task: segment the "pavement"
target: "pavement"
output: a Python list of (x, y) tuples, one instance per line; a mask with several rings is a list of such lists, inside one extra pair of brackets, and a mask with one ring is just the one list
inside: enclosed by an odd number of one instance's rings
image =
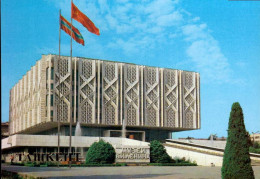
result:
[[(122, 178), (126, 179), (131, 178), (151, 178), (155, 179), (174, 178), (180, 179), (187, 178), (221, 178), (221, 167), (216, 167), (194, 166), (139, 166), (105, 167), (74, 167), (70, 168), (64, 167), (56, 168), (58, 167), (35, 167), (17, 166), (2, 164), (1, 170), (16, 172), (23, 176), (39, 178), (48, 178), (57, 179), (66, 178), (64, 179), (71, 178), (81, 179), (90, 178), (105, 178), (118, 179)], [(253, 166), (254, 173), (256, 179), (260, 179), (260, 166)]]

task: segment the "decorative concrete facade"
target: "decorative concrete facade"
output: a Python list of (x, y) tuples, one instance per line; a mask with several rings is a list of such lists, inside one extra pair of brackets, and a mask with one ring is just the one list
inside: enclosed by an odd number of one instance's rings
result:
[(57, 55), (43, 55), (41, 59), (23, 77), (10, 91), (10, 134), (22, 133), (26, 133), (30, 130), (36, 132), (42, 128), (41, 130), (57, 127), (56, 123), (59, 119), (62, 125), (67, 125), (71, 117), (74, 124), (78, 121), (84, 126), (103, 127), (122, 127), (122, 120), (126, 120), (126, 128), (163, 130), (174, 131), (191, 130), (200, 128), (200, 78), (198, 73), (179, 70), (145, 66), (125, 63), (92, 59), (73, 57), (71, 65), (70, 57), (61, 56), (61, 60)]

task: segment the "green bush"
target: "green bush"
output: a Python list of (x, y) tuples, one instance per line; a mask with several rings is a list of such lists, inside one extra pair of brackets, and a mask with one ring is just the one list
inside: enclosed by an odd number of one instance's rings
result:
[(86, 164), (95, 164), (95, 163), (99, 164), (114, 163), (115, 159), (115, 150), (111, 144), (107, 143), (102, 140), (98, 141), (100, 142), (96, 142), (92, 144), (88, 151), (86, 155)]
[(159, 141), (155, 140), (153, 141), (151, 141), (150, 146), (150, 159), (151, 163), (168, 163), (172, 162), (172, 159), (171, 158), (167, 153), (165, 148)]
[(258, 148), (250, 147), (249, 150), (249, 152), (254, 153), (260, 154), (260, 149)]
[(232, 105), (232, 109), (230, 113), (228, 128), (228, 136), (223, 159), (223, 164), (221, 170), (222, 178), (225, 179), (243, 179), (252, 179), (254, 178), (254, 174), (252, 169), (251, 162), (249, 154), (249, 149), (248, 134), (245, 129), (243, 113), (239, 103), (235, 103)]
[(260, 149), (260, 143), (256, 142), (253, 142), (253, 146), (252, 147), (256, 149)]

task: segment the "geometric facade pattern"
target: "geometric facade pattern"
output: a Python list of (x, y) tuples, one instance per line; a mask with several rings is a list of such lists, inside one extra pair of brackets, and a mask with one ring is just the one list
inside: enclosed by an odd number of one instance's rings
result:
[(119, 112), (119, 87), (118, 70), (118, 65), (117, 63), (109, 62), (104, 62), (102, 66), (102, 124), (112, 125), (116, 125), (118, 124)]
[(136, 126), (140, 125), (140, 77), (139, 67), (137, 65), (133, 65), (128, 64), (124, 65), (124, 120), (126, 120), (126, 125), (131, 126)]
[(78, 121), (84, 126), (121, 127), (123, 119), (128, 127), (136, 127), (175, 131), (196, 129), (200, 128), (200, 79), (198, 73), (178, 70), (154, 67), (102, 60), (83, 58), (73, 58), (71, 63), (70, 57), (61, 56), (60, 58), (56, 55), (43, 55), (41, 60), (36, 63), (10, 91), (10, 112), (9, 110), (10, 134), (21, 133), (29, 128), (37, 126), (42, 123), (54, 123), (59, 120), (66, 125), (72, 117), (74, 122)]
[(160, 103), (159, 84), (159, 68), (147, 67), (145, 67), (144, 70), (144, 100), (145, 126), (155, 126), (153, 127), (159, 126), (160, 116)]
[(67, 58), (61, 57), (59, 61), (57, 56), (55, 56), (54, 59), (54, 97), (55, 101), (54, 110), (54, 121), (56, 121), (60, 120), (60, 122), (68, 122), (70, 118), (71, 98), (71, 86), (72, 88), (71, 81), (71, 63), (69, 59)]
[(96, 104), (96, 96), (97, 98), (96, 91), (96, 69), (95, 60), (85, 60), (79, 59), (78, 64), (78, 90), (79, 88), (78, 95), (78, 112), (79, 120), (81, 123), (94, 124), (96, 121), (96, 114), (95, 110)]
[(171, 127), (176, 127), (180, 124), (178, 122), (179, 116), (179, 85), (178, 81), (179, 74), (177, 70), (173, 70), (165, 69), (164, 71), (164, 75), (163, 79), (164, 79), (163, 85), (164, 93), (164, 126)]
[(194, 73), (190, 72), (183, 72), (182, 78), (183, 84), (182, 82), (183, 100), (183, 116), (185, 120), (183, 122), (183, 127), (188, 128), (192, 128), (196, 127), (196, 104), (196, 78)]

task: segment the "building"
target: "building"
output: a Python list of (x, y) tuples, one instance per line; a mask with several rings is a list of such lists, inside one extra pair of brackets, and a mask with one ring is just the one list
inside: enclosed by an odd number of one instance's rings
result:
[(5, 123), (1, 123), (1, 139), (5, 138), (9, 136), (9, 132), (8, 127), (9, 129), (9, 123), (7, 122), (3, 122)]
[[(121, 136), (122, 121), (125, 120), (129, 136), (136, 138), (136, 139), (149, 141), (155, 138), (162, 139), (170, 138), (171, 132), (198, 129), (200, 128), (199, 74), (195, 72), (191, 72), (162, 68), (108, 61), (83, 58), (73, 58), (71, 71), (71, 62), (69, 57), (61, 56), (59, 68), (59, 57), (56, 55), (43, 55), (41, 60), (36, 63), (10, 91), (10, 134), (46, 134), (53, 135), (57, 134), (57, 120), (61, 120), (61, 135), (69, 135), (68, 125), (70, 117), (72, 117), (74, 127), (78, 120), (82, 127), (82, 135), (87, 136), (107, 136), (116, 137)], [(72, 108), (72, 114), (70, 114), (70, 108)]]
[(252, 142), (256, 142), (260, 143), (260, 133), (254, 133), (250, 135), (251, 140)]
[(171, 133), (180, 131), (200, 129), (200, 79), (198, 73), (171, 69), (154, 67), (102, 60), (73, 57), (72, 62), (69, 57), (63, 56), (51, 55), (44, 55), (36, 63), (10, 91), (9, 131), (10, 135), (8, 139), (2, 139), (2, 150), (6, 155), (12, 153), (24, 151), (51, 151), (56, 150), (57, 146), (58, 120), (61, 124), (61, 150), (67, 151), (70, 131), (69, 129), (70, 119), (72, 119), (72, 136), (74, 136), (76, 123), (79, 122), (81, 126), (81, 137), (72, 137), (72, 147), (81, 147), (86, 148), (90, 145), (90, 141), (95, 141), (102, 137), (111, 137), (105, 139), (109, 141), (118, 140), (117, 138), (122, 136), (122, 125), (125, 126), (126, 136), (127, 138), (145, 141), (150, 141), (155, 139), (160, 140), (171, 138)]

